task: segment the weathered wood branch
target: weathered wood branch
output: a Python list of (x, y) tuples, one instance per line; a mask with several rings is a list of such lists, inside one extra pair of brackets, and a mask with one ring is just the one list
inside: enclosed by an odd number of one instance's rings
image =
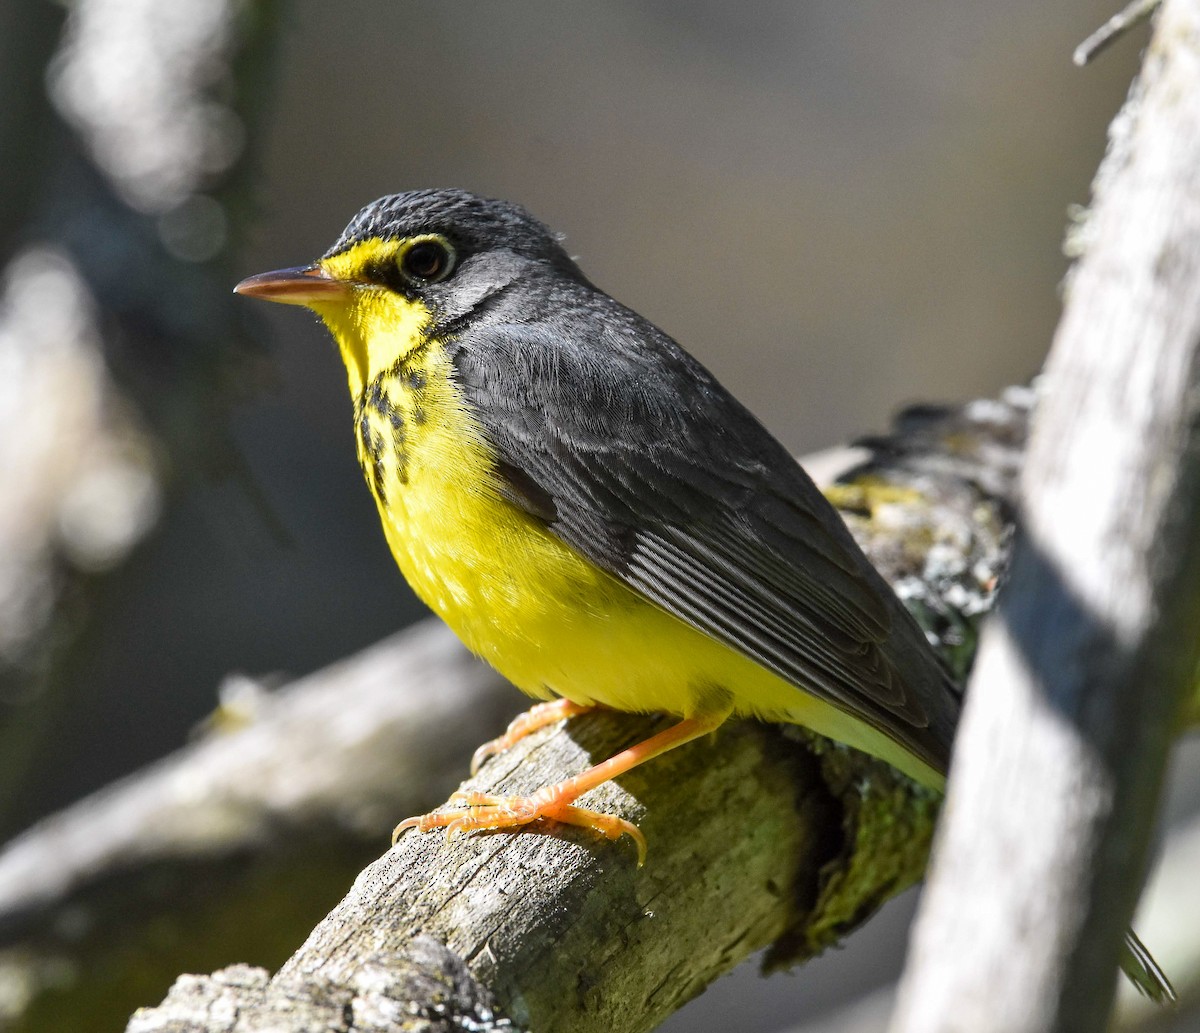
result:
[(495, 732), (521, 704), (495, 673), (469, 656), (443, 625), (431, 621), (278, 691), (246, 703), (244, 694), (217, 712), (205, 739), (35, 826), (0, 852), (0, 1029), (37, 1031), (54, 1028), (112, 1030), (139, 1004), (155, 1000), (178, 973), (249, 959), (275, 966), (290, 954), (364, 864), (377, 855), (396, 814), (418, 813), (438, 803), (459, 781), (472, 748)]
[[(445, 840), (412, 834), (363, 873), (351, 893), (276, 977), (244, 968), (181, 982), (162, 1007), (138, 1015), (132, 1029), (390, 1029), (380, 1014), (434, 1016), (440, 999), (444, 1029), (456, 1013), (483, 1024), (487, 1012), (544, 1029), (646, 1029), (756, 948), (773, 943), (778, 964), (816, 952), (867, 918), (879, 904), (921, 875), (935, 802), (862, 755), (749, 722), (640, 769), (597, 801), (640, 822), (651, 844), (648, 864), (638, 871), (629, 843), (608, 844), (571, 829)], [(390, 649), (315, 678), (271, 701), (245, 729), (211, 737), (177, 757), (28, 833), (0, 858), (0, 984), (34, 986), (18, 1030), (45, 1029), (50, 1016), (76, 1030), (113, 1026), (79, 1019), (97, 1000), (97, 970), (116, 981), (122, 958), (144, 973), (174, 963), (195, 970), (244, 959), (277, 965), (262, 943), (274, 931), (299, 943), (296, 898), (316, 898), (345, 883), (395, 819), (437, 803), (464, 767), (471, 747), (503, 725), (493, 676), (468, 658), (437, 625), (411, 633), (394, 647), (425, 659), (403, 663)], [(871, 442), (871, 462), (831, 491), (870, 554), (960, 665), (974, 652), (974, 624), (1003, 560), (1008, 495), (1024, 437), (1025, 391), (1004, 401), (976, 403), (959, 412), (909, 412), (893, 435)], [(481, 785), (526, 789), (579, 768), (587, 758), (644, 735), (647, 719), (598, 714), (536, 739), (484, 768)], [(438, 764), (433, 796), (407, 791), (430, 763)], [(233, 941), (236, 920), (252, 909), (253, 945)], [(187, 956), (162, 950), (164, 925)], [(423, 971), (420, 993), (399, 974)], [(459, 681), (477, 688), (449, 699)]]
[(1138, 82), (1111, 131), (1109, 150), (1095, 182), (1093, 207), (1081, 230), (1082, 257), (1069, 279), (1065, 308), (1046, 370), (1022, 479), (1022, 528), (997, 618), (987, 626), (956, 749), (944, 823), (894, 1029), (911, 1033), (1089, 1031), (1106, 1028), (1121, 937), (1136, 900), (1169, 744), (1200, 659), (1200, 270), (1200, 0), (1164, 0)]

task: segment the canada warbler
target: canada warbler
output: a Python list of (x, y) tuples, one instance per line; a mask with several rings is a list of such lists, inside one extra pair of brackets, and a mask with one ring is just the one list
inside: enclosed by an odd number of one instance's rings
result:
[(476, 754), (476, 762), (537, 728), (595, 706), (678, 715), (678, 724), (580, 774), (523, 798), (457, 793), (448, 807), (398, 826), (457, 831), (514, 827), (545, 817), (633, 838), (644, 854), (643, 836), (629, 821), (574, 806), (581, 794), (651, 758), (714, 729), (732, 714), (798, 724), (884, 759), (927, 787), (942, 788), (962, 696), (914, 620), (861, 552), (837, 513), (783, 446), (677, 342), (591, 284), (552, 233), (520, 207), (455, 190), (426, 190), (387, 196), (361, 209), (327, 253), (314, 264), (252, 276), (236, 286), (239, 293), (314, 309), (336, 340), (348, 371), (358, 455), (396, 561), (418, 595), (475, 651), (526, 693), (545, 700)]

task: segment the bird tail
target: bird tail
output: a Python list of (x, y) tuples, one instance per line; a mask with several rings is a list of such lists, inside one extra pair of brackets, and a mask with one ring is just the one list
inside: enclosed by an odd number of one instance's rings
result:
[(1177, 1002), (1177, 995), (1170, 981), (1149, 951), (1131, 928), (1126, 931), (1120, 965), (1122, 970), (1138, 991), (1158, 1004), (1173, 1004)]

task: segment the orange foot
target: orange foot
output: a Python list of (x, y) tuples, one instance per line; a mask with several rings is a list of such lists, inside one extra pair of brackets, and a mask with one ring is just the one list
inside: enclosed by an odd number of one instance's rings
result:
[[(722, 723), (726, 714), (688, 718), (643, 742), (631, 747), (569, 779), (543, 788), (528, 797), (495, 796), (475, 791), (459, 791), (451, 796), (448, 806), (425, 815), (407, 819), (394, 828), (393, 844), (406, 829), (415, 828), (422, 832), (445, 827), (449, 839), (462, 832), (518, 828), (544, 818), (593, 829), (612, 841), (629, 834), (637, 847), (639, 867), (645, 860), (647, 840), (635, 826), (621, 818), (575, 806), (574, 801), (588, 791), (650, 759), (713, 730)], [(577, 711), (567, 701), (557, 701), (535, 708), (512, 724), (507, 734), (482, 749), (502, 744), (484, 756), (507, 747), (529, 732)]]
[(576, 806), (571, 802), (579, 793), (572, 784), (572, 780), (542, 788), (531, 796), (495, 796), (476, 791), (460, 791), (452, 794), (446, 807), (422, 816), (408, 818), (397, 826), (393, 834), (393, 843), (407, 828), (416, 828), (422, 833), (445, 827), (449, 841), (461, 833), (479, 830), (496, 830), (518, 828), (544, 818), (591, 829), (614, 841), (625, 835), (629, 835), (637, 847), (639, 867), (644, 863), (647, 847), (644, 835), (630, 822), (616, 816)]

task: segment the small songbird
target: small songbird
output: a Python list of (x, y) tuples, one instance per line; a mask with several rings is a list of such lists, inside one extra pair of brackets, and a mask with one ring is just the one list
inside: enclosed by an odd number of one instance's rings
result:
[(596, 706), (677, 715), (679, 723), (572, 778), (520, 798), (457, 793), (449, 806), (398, 826), (459, 831), (516, 827), (544, 817), (633, 838), (644, 856), (644, 837), (630, 822), (576, 805), (583, 793), (680, 744), (711, 732), (732, 715), (795, 723), (881, 758), (930, 788), (943, 787), (962, 695), (912, 617), (859, 549), (840, 517), (784, 447), (709, 372), (665, 333), (591, 284), (552, 232), (517, 205), (443, 188), (388, 195), (362, 209), (320, 261), (246, 278), (237, 292), (315, 310), (336, 340), (348, 372), (358, 456), (394, 557), (416, 593), (476, 653), (540, 703), (477, 753), (477, 761), (545, 725)]

